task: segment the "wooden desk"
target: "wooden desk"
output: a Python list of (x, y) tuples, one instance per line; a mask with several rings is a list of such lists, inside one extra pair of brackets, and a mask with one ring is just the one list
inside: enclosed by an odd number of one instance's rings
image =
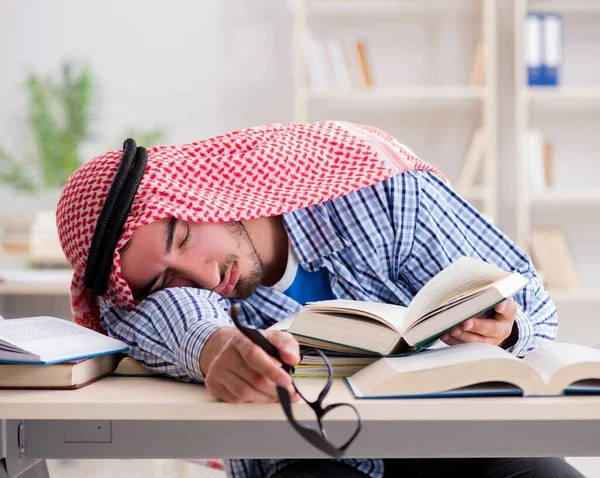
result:
[[(214, 401), (202, 386), (158, 378), (124, 378), (110, 377), (80, 390), (72, 391), (0, 391), (0, 426), (2, 430), (0, 449), (6, 457), (19, 457), (21, 442), (25, 458), (147, 458), (320, 457), (324, 456), (302, 439), (287, 423), (279, 404), (251, 404), (235, 405)], [(600, 456), (600, 397), (521, 398), (506, 397), (353, 401), (349, 392), (341, 381), (335, 382), (329, 397), (331, 401), (352, 401), (359, 409), (364, 422), (362, 432), (348, 452), (347, 457), (416, 457), (551, 456)], [(304, 403), (292, 406), (299, 420), (312, 420), (312, 413)], [(334, 424), (334, 433), (348, 426), (347, 417), (340, 417)], [(306, 379), (307, 386), (316, 388), (323, 382), (318, 379)], [(19, 424), (24, 426), (19, 439)]]

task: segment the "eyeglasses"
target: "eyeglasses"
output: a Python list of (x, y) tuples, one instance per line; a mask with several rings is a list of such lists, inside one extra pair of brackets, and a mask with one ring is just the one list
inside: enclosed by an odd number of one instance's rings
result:
[[(341, 458), (361, 430), (362, 420), (357, 410), (353, 405), (346, 403), (335, 403), (323, 407), (323, 401), (329, 392), (333, 382), (333, 370), (330, 362), (321, 350), (313, 348), (308, 348), (302, 350), (302, 356), (313, 354), (319, 355), (327, 367), (328, 375), (326, 384), (319, 394), (316, 400), (310, 401), (303, 395), (292, 378), (293, 387), (299, 395), (311, 408), (315, 412), (318, 430), (300, 424), (293, 416), (290, 397), (288, 391), (285, 387), (277, 385), (277, 393), (283, 409), (290, 424), (302, 437), (318, 449), (334, 458)], [(327, 436), (324, 424), (325, 415), (348, 408), (356, 418), (356, 424), (353, 432), (347, 440), (339, 447), (330, 442)], [(293, 367), (283, 362), (276, 347), (257, 329), (245, 326), (240, 323), (238, 317), (240, 305), (235, 303), (232, 307), (231, 316), (236, 327), (255, 344), (281, 363), (284, 370), (292, 375), (294, 371)]]

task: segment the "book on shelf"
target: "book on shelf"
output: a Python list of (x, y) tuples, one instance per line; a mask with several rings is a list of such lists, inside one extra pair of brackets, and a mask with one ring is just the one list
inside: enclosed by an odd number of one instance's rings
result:
[(474, 316), (481, 315), (502, 301), (511, 297), (528, 283), (528, 279), (517, 272), (509, 272), (483, 260), (470, 257), (462, 257), (441, 271), (424, 285), (408, 306), (364, 301), (337, 299), (308, 303), (297, 313), (270, 328), (278, 330), (286, 330), (296, 337), (300, 344), (340, 352), (387, 355), (411, 352), (430, 346), (445, 332)]
[(553, 145), (550, 141), (546, 139), (543, 144), (543, 153), (544, 175), (544, 180), (546, 189), (551, 189), (553, 186)]
[(127, 351), (128, 347), (125, 343), (69, 321), (53, 317), (40, 316), (36, 317), (19, 318), (0, 321), (0, 363), (31, 364), (52, 364), (76, 361), (97, 356), (120, 353)]
[(581, 282), (573, 257), (572, 257), (565, 232), (559, 226), (538, 226), (531, 229), (530, 236), (531, 252), (532, 260), (543, 274), (544, 278), (544, 285), (550, 289), (575, 289), (581, 287)]
[(305, 38), (305, 57), (309, 86), (316, 90), (325, 90), (335, 87), (335, 80), (324, 41), (320, 38), (318, 38), (308, 33)]
[(2, 251), (2, 255), (13, 256), (28, 256), (30, 251), (30, 234), (32, 218), (27, 216), (20, 215), (18, 216), (6, 216), (1, 219), (0, 227)]
[(3, 218), (0, 225), (1, 233), (1, 248), (4, 255), (11, 256), (24, 257), (31, 263), (35, 265), (69, 267), (68, 263), (60, 246), (54, 211), (38, 211), (34, 215)]
[(358, 54), (359, 60), (364, 81), (364, 86), (369, 87), (373, 87), (373, 81), (371, 68), (369, 58), (366, 42), (362, 40), (358, 40), (356, 43), (356, 47)]
[(365, 78), (362, 67), (361, 59), (358, 54), (357, 43), (356, 39), (351, 36), (346, 35), (341, 37), (342, 48), (344, 53), (345, 63), (348, 69), (348, 74), (350, 78), (351, 88), (353, 89), (362, 88), (366, 87)]
[(404, 357), (383, 357), (344, 380), (356, 398), (405, 398), (492, 395), (555, 396), (569, 394), (600, 393), (600, 350), (582, 345), (565, 343), (549, 343), (532, 350), (521, 360), (498, 346), (482, 343), (468, 343), (431, 350)]
[(349, 67), (346, 58), (341, 39), (336, 36), (330, 36), (325, 39), (325, 45), (330, 62), (336, 88), (342, 90), (350, 90), (352, 85)]
[(477, 176), (480, 171), (485, 158), (487, 138), (484, 128), (480, 126), (475, 129), (469, 142), (461, 168), (460, 173), (455, 186), (456, 190), (462, 193), (466, 193), (468, 189), (475, 185)]
[(551, 186), (552, 150), (550, 143), (545, 139), (541, 130), (537, 129), (528, 129), (526, 139), (526, 157), (528, 177), (528, 182), (532, 192), (540, 193), (549, 190)]
[(29, 258), (32, 263), (37, 264), (64, 266), (69, 266), (60, 244), (54, 209), (47, 211), (37, 211), (33, 219), (30, 232), (30, 244), (29, 248), (30, 254)]
[(469, 80), (469, 84), (476, 86), (483, 85), (485, 80), (485, 47), (483, 42), (480, 38), (476, 43), (473, 55), (472, 65)]
[(334, 89), (350, 91), (351, 89), (372, 86), (372, 76), (369, 64), (367, 49), (365, 42), (348, 36), (318, 36), (308, 33), (304, 40), (305, 59), (309, 86), (316, 90), (330, 90)]

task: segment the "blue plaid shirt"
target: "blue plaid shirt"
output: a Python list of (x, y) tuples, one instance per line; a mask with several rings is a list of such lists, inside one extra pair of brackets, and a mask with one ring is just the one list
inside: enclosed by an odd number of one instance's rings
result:
[[(430, 173), (414, 171), (404, 173), (336, 199), (284, 215), (283, 220), (300, 266), (310, 271), (326, 268), (329, 272), (331, 288), (336, 297), (407, 305), (424, 284), (445, 267), (462, 256), (479, 257), (508, 271), (517, 271), (531, 279), (528, 286), (514, 297), (519, 307), (517, 315), (518, 340), (508, 351), (517, 356), (524, 356), (529, 350), (555, 338), (557, 323), (556, 309), (539, 280), (528, 256), (446, 184)], [(231, 302), (209, 291), (187, 288), (172, 288), (154, 293), (130, 311), (118, 310), (105, 302), (101, 304), (102, 324), (109, 333), (130, 346), (132, 356), (151, 368), (181, 380), (203, 382), (199, 359), (203, 347), (213, 332), (220, 328), (233, 325), (228, 314)], [(247, 301), (242, 301), (241, 321), (264, 329), (296, 311), (301, 305), (275, 289), (261, 286)], [(238, 477), (269, 476), (289, 462), (285, 460), (225, 460), (229, 476)], [(346, 461), (373, 478), (383, 476), (383, 461), (375, 459), (347, 459)]]

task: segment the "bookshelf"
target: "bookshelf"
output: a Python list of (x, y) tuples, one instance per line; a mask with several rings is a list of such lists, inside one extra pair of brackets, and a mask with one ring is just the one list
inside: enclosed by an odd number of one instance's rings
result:
[[(296, 0), (294, 4), (294, 64), (295, 120), (302, 123), (331, 119), (340, 119), (376, 126), (392, 134), (422, 159), (439, 167), (453, 184), (460, 175), (474, 130), (481, 127), (485, 133), (486, 145), (473, 182), (458, 191), (493, 222), (497, 216), (497, 173), (496, 8), (496, 0)], [(369, 86), (348, 82), (324, 86), (315, 82), (315, 45), (306, 39), (316, 37), (351, 37), (366, 44), (369, 75), (373, 79)], [(478, 41), (482, 47), (479, 60), (483, 81), (472, 81)], [(397, 70), (389, 58), (402, 58), (403, 69)], [(351, 67), (347, 48), (343, 56), (346, 66)], [(326, 67), (335, 74), (335, 64)], [(449, 50), (449, 45), (457, 45), (454, 50)], [(426, 25), (421, 29), (416, 29), (415, 25)], [(427, 57), (436, 59), (427, 63)]]
[[(563, 254), (570, 256), (580, 276), (580, 283), (576, 286), (548, 289), (559, 310), (576, 305), (596, 307), (600, 301), (600, 285), (597, 272), (600, 266), (593, 247), (585, 242), (596, 236), (600, 211), (600, 160), (596, 144), (597, 128), (600, 123), (600, 74), (593, 64), (600, 41), (600, 0), (516, 0), (514, 4), (514, 59), (516, 174), (516, 241), (535, 258), (536, 251), (533, 245), (534, 230), (548, 226), (560, 228), (568, 239), (567, 246), (556, 250), (554, 258), (558, 261)], [(528, 81), (526, 44), (527, 40), (526, 20), (528, 12), (558, 14), (561, 20), (559, 86), (529, 86)], [(543, 160), (550, 165), (552, 181), (536, 187), (533, 180), (536, 157), (528, 147), (531, 129), (537, 130), (551, 146), (551, 154)]]
[(0, 283), (0, 296), (4, 295), (9, 296), (61, 296), (68, 297), (70, 293), (69, 284), (24, 284)]

